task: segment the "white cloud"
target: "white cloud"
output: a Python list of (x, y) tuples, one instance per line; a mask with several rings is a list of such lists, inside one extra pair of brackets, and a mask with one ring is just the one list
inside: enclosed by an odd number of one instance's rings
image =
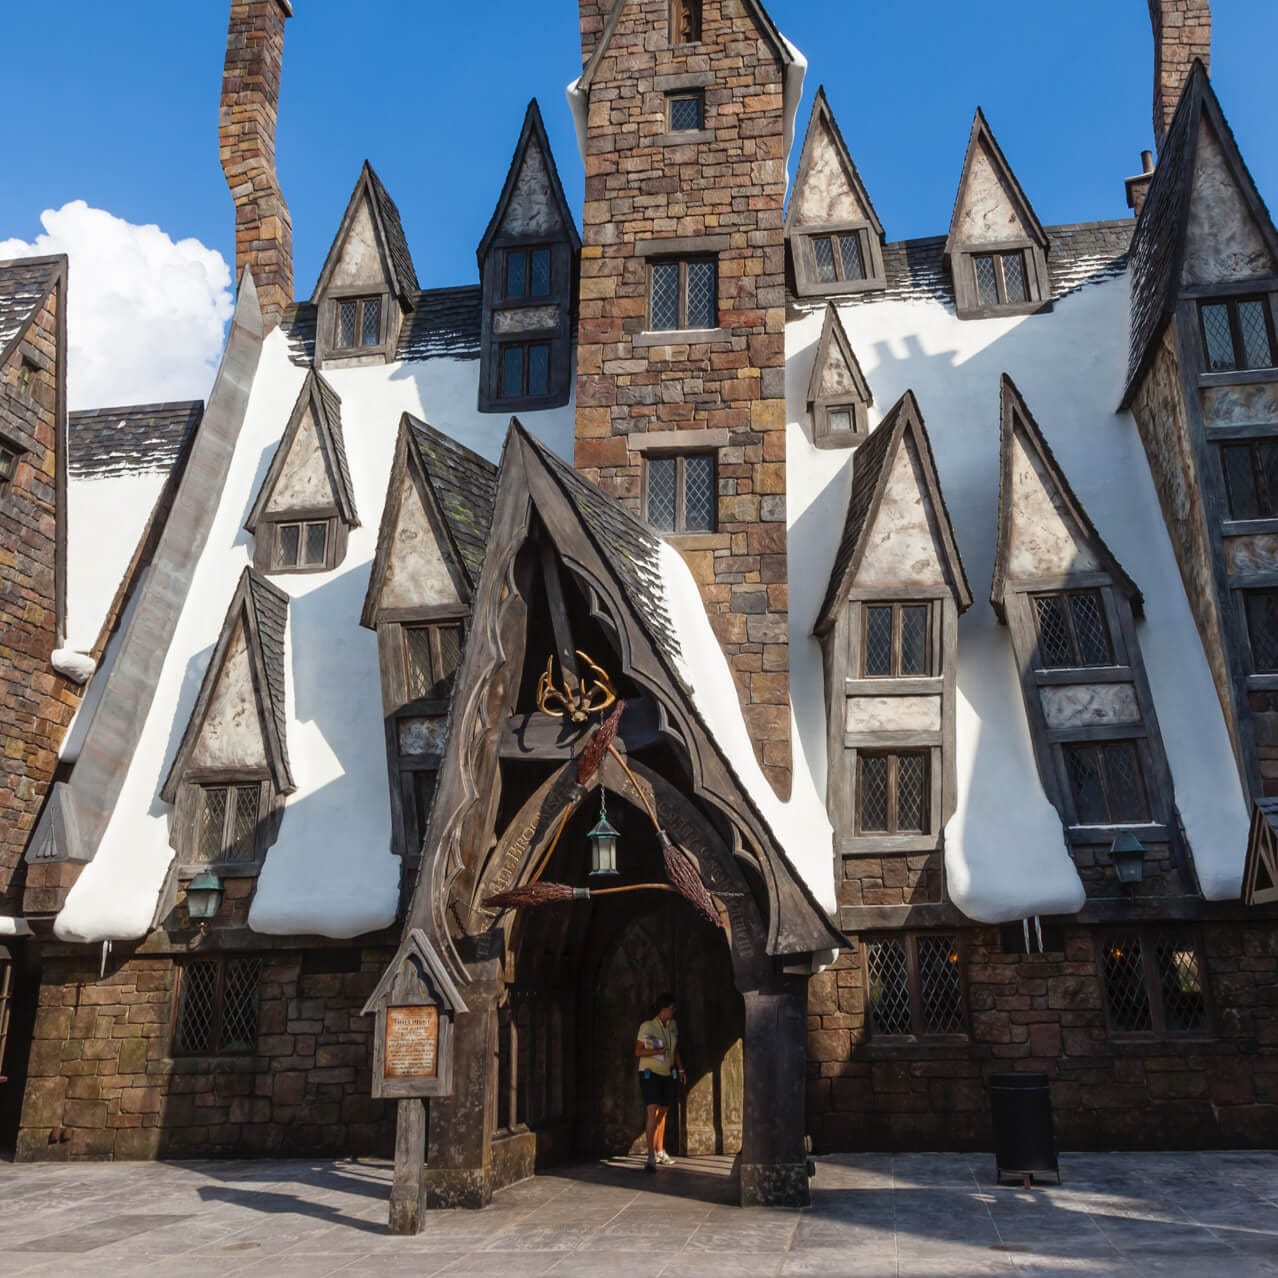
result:
[(68, 397), (71, 410), (207, 397), (222, 350), (225, 327), (233, 308), (230, 268), (220, 253), (191, 238), (175, 242), (156, 225), (136, 225), (78, 200), (40, 215), (44, 230), (31, 244), (18, 239), (0, 240), (0, 260), (33, 255), (65, 254), (69, 257), (68, 298)]

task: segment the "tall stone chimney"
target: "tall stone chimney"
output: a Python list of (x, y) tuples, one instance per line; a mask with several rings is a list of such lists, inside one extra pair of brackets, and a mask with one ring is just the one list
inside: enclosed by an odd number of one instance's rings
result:
[(1210, 71), (1211, 29), (1211, 0), (1148, 0), (1155, 42), (1153, 121), (1155, 142), (1161, 152), (1178, 102), (1195, 60), (1201, 60)]
[(293, 302), (292, 220), (276, 175), (275, 147), (285, 23), (292, 14), (291, 0), (232, 0), (219, 118), (219, 148), (222, 167), (236, 207), (236, 278), (240, 280), (246, 267), (253, 274), (267, 331), (278, 323), (285, 308)]
[(579, 11), (582, 46), (583, 66), (588, 64), (594, 52), (612, 8), (612, 0), (579, 0)]

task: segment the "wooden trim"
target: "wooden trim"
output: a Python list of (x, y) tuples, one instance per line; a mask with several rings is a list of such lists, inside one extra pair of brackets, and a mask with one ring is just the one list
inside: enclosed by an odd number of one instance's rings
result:
[(907, 676), (846, 677), (843, 684), (845, 696), (942, 696), (945, 690), (945, 678), (941, 675), (920, 677)]

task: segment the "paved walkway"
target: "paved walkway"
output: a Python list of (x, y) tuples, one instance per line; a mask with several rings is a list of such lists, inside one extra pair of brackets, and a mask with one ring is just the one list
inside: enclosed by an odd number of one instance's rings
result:
[(393, 1239), (384, 1231), (390, 1170), (385, 1163), (298, 1161), (37, 1166), (0, 1165), (0, 1275), (93, 1275), (97, 1278), (179, 1278), (457, 1275), (715, 1278), (719, 1276), (806, 1275), (823, 1278), (979, 1278), (1176, 1275), (1185, 1278), (1278, 1278), (1278, 1153), (1065, 1155), (1062, 1188), (995, 1189), (988, 1155), (846, 1155), (819, 1160), (814, 1207), (805, 1211), (742, 1210), (733, 1205), (727, 1160), (682, 1160), (679, 1169), (648, 1178), (629, 1160), (546, 1175), (503, 1192), (486, 1212), (432, 1213), (423, 1235)]

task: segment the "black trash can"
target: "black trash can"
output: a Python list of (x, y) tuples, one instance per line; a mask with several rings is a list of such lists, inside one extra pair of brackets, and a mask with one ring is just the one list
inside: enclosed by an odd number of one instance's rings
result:
[(1060, 1174), (1055, 1143), (1048, 1075), (1040, 1073), (1017, 1072), (990, 1075), (989, 1084), (996, 1163), (996, 1181), (1001, 1184), (1007, 1176), (1020, 1180), (1025, 1187), (1032, 1185), (1035, 1176), (1050, 1174), (1060, 1183)]

